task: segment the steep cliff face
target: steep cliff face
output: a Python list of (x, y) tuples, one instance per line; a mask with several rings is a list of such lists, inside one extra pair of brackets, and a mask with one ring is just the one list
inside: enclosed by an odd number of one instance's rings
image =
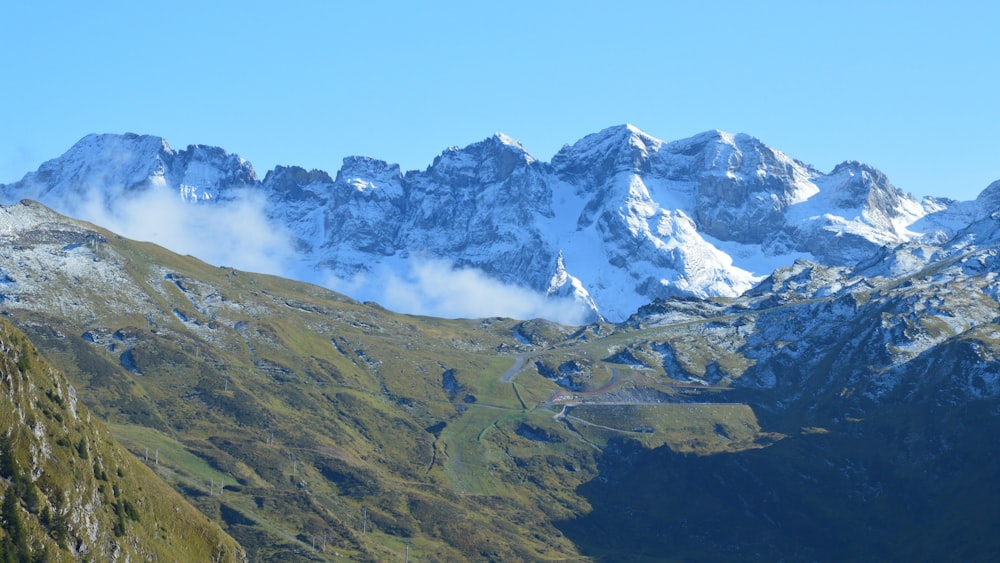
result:
[(767, 146), (757, 139), (744, 134), (736, 135), (714, 131), (690, 139), (687, 143), (681, 142), (672, 154), (677, 160), (688, 160), (686, 174), (696, 185), (694, 215), (698, 223), (706, 233), (718, 239), (750, 244), (760, 244), (772, 238), (785, 227), (787, 212), (791, 206), (804, 202), (815, 195), (819, 190), (812, 180), (819, 175), (815, 170)]
[(139, 560), (245, 561), (243, 549), (156, 476), (153, 472), (117, 443), (102, 423), (93, 418), (62, 374), (52, 369), (25, 337), (4, 320), (0, 320), (0, 461), (3, 531), (0, 552), (17, 560), (75, 561), (80, 560), (122, 561)]

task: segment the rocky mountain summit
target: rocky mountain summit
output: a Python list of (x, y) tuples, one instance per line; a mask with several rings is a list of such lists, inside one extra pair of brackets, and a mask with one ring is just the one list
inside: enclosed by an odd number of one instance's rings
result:
[(446, 149), (424, 170), (402, 172), (398, 165), (365, 157), (347, 157), (337, 174), (282, 165), (259, 179), (249, 162), (218, 148), (197, 145), (175, 152), (163, 138), (137, 135), (90, 135), (19, 182), (0, 187), (4, 203), (33, 198), (63, 213), (86, 219), (96, 206), (108, 210), (149, 193), (170, 193), (186, 202), (218, 205), (247, 200), (264, 201), (262, 212), (277, 232), (289, 233), (300, 268), (284, 273), (311, 281), (341, 279), (356, 298), (379, 300), (387, 279), (407, 279), (414, 265), (428, 259), (445, 261), (456, 269), (476, 269), (494, 280), (576, 303), (579, 321), (600, 317), (620, 321), (650, 300), (674, 296), (735, 296), (744, 293), (777, 268), (801, 258), (832, 266), (852, 264), (882, 247), (925, 238), (946, 239), (986, 211), (992, 199), (986, 194), (974, 203), (932, 198), (921, 201), (893, 186), (883, 173), (868, 165), (849, 160), (825, 174), (747, 135), (712, 131), (672, 142), (661, 141), (628, 124), (593, 133), (559, 151), (550, 162), (539, 161), (516, 141), (500, 133), (466, 147)]
[(123, 135), (101, 134), (87, 135), (60, 157), (46, 162), (36, 171), (28, 174), (19, 182), (4, 189), (11, 195), (46, 202), (60, 202), (65, 209), (74, 210), (85, 200), (98, 195), (106, 205), (113, 206), (116, 200), (137, 196), (149, 189), (168, 189), (177, 193), (187, 201), (212, 200), (234, 188), (253, 185), (257, 180), (254, 170), (248, 162), (217, 147), (195, 145), (180, 151), (173, 150), (162, 137), (128, 133)]

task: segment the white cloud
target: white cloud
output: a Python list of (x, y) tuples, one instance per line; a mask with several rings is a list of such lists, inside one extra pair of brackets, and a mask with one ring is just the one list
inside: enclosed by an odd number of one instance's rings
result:
[(393, 271), (386, 267), (378, 268), (376, 272), (345, 281), (339, 280), (327, 286), (360, 299), (376, 301), (388, 309), (406, 313), (451, 318), (507, 317), (519, 319), (544, 318), (568, 325), (582, 324), (590, 320), (591, 313), (585, 306), (568, 298), (549, 298), (538, 292), (520, 286), (505, 284), (474, 268), (455, 268), (449, 261), (438, 259), (413, 259), (403, 263), (405, 271)]
[(131, 239), (153, 242), (180, 254), (188, 254), (212, 264), (229, 266), (248, 271), (290, 276), (295, 269), (295, 256), (291, 236), (266, 220), (263, 197), (251, 194), (237, 202), (219, 203), (186, 203), (177, 194), (153, 189), (118, 200), (109, 209), (99, 192), (94, 192), (72, 212), (73, 215), (101, 226)]

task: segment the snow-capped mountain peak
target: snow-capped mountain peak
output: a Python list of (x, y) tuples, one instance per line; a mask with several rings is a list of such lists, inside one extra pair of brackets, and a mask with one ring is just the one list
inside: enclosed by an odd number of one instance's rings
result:
[(520, 143), (501, 133), (498, 133), (482, 141), (463, 147), (451, 147), (437, 156), (425, 173), (439, 178), (452, 177), (463, 177), (469, 182), (491, 183), (505, 180), (516, 170), (536, 163), (536, 158), (525, 150)]
[(358, 192), (370, 192), (374, 190), (378, 190), (387, 197), (396, 197), (402, 195), (401, 181), (402, 175), (399, 164), (391, 164), (381, 160), (358, 156), (343, 158), (343, 164), (334, 182), (339, 185), (348, 185)]
[(649, 158), (658, 151), (665, 143), (628, 124), (608, 128), (585, 137), (574, 144), (563, 148), (552, 158), (552, 165), (559, 175), (566, 177), (578, 177), (590, 174), (593, 181), (599, 182), (620, 172), (632, 172), (649, 171)]
[(160, 137), (127, 133), (123, 135), (105, 134), (91, 134), (84, 137), (70, 148), (63, 156), (43, 163), (38, 171), (27, 174), (21, 182), (25, 197), (36, 199), (51, 198), (62, 199), (80, 195), (94, 188), (103, 188), (110, 184), (116, 184), (120, 190), (133, 189), (156, 177), (162, 177), (165, 171), (165, 161), (173, 152), (165, 140)]
[(216, 200), (229, 188), (257, 184), (257, 176), (249, 162), (220, 148), (202, 145), (191, 145), (186, 150), (174, 151), (163, 137), (128, 133), (120, 135), (114, 134), (86, 135), (62, 156), (43, 163), (38, 171), (27, 174), (21, 181), (5, 188), (16, 187), (17, 196), (47, 202), (61, 202), (56, 207), (73, 214), (84, 202), (97, 199), (109, 204), (116, 199), (133, 197), (147, 190), (171, 190), (185, 201)]
[(509, 136), (502, 132), (497, 131), (491, 138), (496, 140), (502, 144), (512, 147), (521, 151), (527, 153), (527, 151), (521, 142)]
[[(877, 245), (896, 244), (918, 237), (917, 233), (907, 229), (928, 212), (918, 200), (893, 186), (882, 172), (871, 166), (854, 161), (847, 161), (837, 166), (828, 174), (814, 179), (820, 190), (817, 195), (793, 210), (792, 216), (800, 222), (807, 221), (822, 230), (836, 233), (840, 236), (859, 237)], [(835, 253), (840, 263), (847, 263), (865, 256), (845, 247), (846, 253)]]
[(976, 205), (980, 208), (980, 215), (987, 216), (1000, 211), (1000, 180), (992, 182), (985, 190), (979, 194), (975, 201)]

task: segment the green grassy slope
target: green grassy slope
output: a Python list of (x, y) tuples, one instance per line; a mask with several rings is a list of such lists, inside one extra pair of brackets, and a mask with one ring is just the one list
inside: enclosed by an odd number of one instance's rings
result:
[(3, 534), (0, 547), (3, 560), (104, 561), (119, 558), (170, 561), (241, 561), (245, 556), (240, 546), (117, 443), (105, 426), (93, 418), (87, 408), (79, 403), (63, 375), (52, 369), (25, 337), (4, 320), (0, 320), (0, 455)]

